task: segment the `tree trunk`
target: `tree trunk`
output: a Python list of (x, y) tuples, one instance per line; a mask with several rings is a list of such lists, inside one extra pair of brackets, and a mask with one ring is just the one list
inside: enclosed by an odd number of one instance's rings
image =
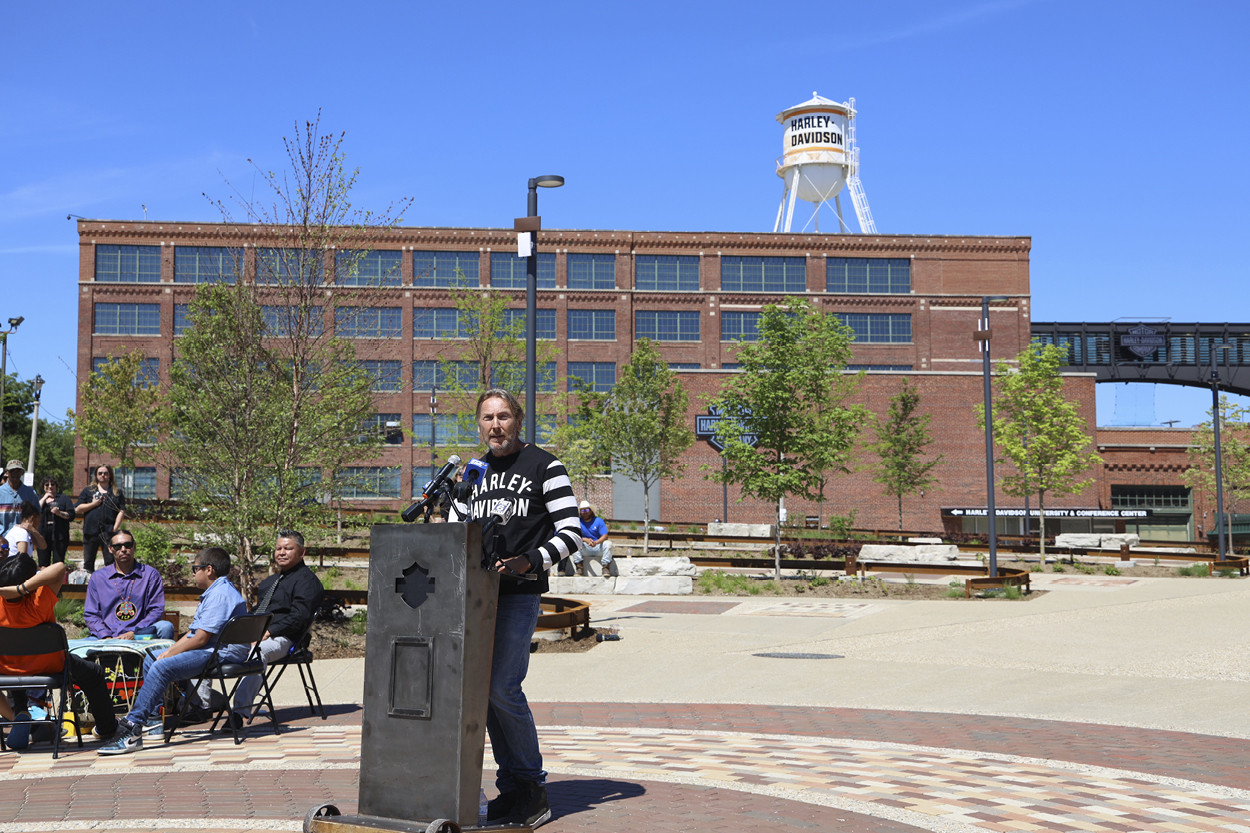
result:
[(901, 492), (897, 497), (898, 503), (898, 528), (901, 533), (903, 530), (903, 504)]
[(781, 569), (780, 565), (781, 557), (781, 527), (782, 523), (781, 512), (782, 505), (780, 499), (777, 502), (777, 523), (775, 529), (775, 573), (774, 577), (776, 581), (780, 582), (781, 578)]
[(644, 556), (648, 554), (649, 544), (649, 528), (650, 524), (649, 507), (649, 485), (644, 481), (644, 552)]
[(1039, 533), (1041, 564), (1044, 566), (1045, 561), (1045, 541), (1046, 537), (1044, 503), (1044, 491), (1039, 491), (1038, 495), (1039, 505)]

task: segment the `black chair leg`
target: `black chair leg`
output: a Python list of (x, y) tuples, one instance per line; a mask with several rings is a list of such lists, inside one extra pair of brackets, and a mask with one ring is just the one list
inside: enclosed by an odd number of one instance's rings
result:
[[(304, 665), (300, 664), (298, 668), (310, 709), (310, 714), (315, 716), (319, 710), (321, 719), (326, 720), (327, 716), (315, 682), (315, 679), (310, 665), (307, 670), (307, 680), (305, 680), (305, 674)], [(313, 697), (316, 696), (316, 708), (313, 707)]]

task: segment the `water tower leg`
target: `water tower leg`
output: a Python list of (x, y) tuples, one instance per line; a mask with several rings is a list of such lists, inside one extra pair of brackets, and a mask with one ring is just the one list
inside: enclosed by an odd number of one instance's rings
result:
[(836, 212), (839, 223), (839, 233), (848, 232), (849, 228), (844, 221), (840, 201), (840, 195), (835, 195), (834, 199), (835, 201)]
[(789, 189), (785, 186), (783, 181), (783, 195), (779, 207), (774, 227), (774, 234), (780, 230)]
[(798, 187), (798, 178), (802, 173), (796, 171), (794, 186), (790, 188), (784, 228), (785, 233), (789, 233), (791, 230)]

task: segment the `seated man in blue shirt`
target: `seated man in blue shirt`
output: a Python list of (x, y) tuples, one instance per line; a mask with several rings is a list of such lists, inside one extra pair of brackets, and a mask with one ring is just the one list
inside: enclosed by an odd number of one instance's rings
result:
[[(212, 653), (217, 637), (226, 623), (233, 617), (247, 612), (246, 601), (228, 579), (231, 563), (228, 553), (220, 547), (211, 547), (200, 551), (196, 556), (192, 569), (196, 585), (203, 591), (195, 616), (186, 635), (154, 659), (149, 654), (144, 663), (144, 682), (129, 714), (121, 720), (114, 740), (99, 749), (99, 754), (113, 755), (130, 753), (141, 748), (144, 734), (158, 735), (163, 727), (159, 712), (169, 682), (194, 679), (203, 671)], [(247, 645), (232, 645), (222, 650), (219, 656), (227, 662), (243, 662), (250, 650)]]
[(580, 538), (578, 545), (579, 551), (574, 561), (580, 561), (587, 576), (618, 575), (618, 570), (612, 556), (612, 545), (608, 538), (606, 523), (596, 514), (591, 504), (585, 500), (579, 502)]

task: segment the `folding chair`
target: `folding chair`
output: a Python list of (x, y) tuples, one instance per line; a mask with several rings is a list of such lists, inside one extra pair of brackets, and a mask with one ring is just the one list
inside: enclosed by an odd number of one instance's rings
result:
[[(69, 701), (69, 676), (68, 672), (69, 654), (66, 634), (60, 626), (54, 623), (42, 623), (30, 628), (14, 628), (0, 627), (0, 656), (26, 656), (61, 653), (65, 664), (61, 673), (42, 675), (0, 675), (0, 691), (15, 689), (28, 689), (60, 692), (59, 706), (54, 695), (48, 698), (49, 708), (46, 719), (15, 721), (4, 725), (10, 726), (22, 724), (50, 726), (53, 746), (53, 760), (59, 756), (62, 716)], [(75, 712), (74, 723), (79, 748), (83, 746), (81, 727)], [(0, 730), (0, 751), (7, 751), (3, 732)]]
[[(189, 690), (195, 691), (202, 682), (219, 682), (223, 691), (227, 692), (223, 705), (216, 710), (210, 732), (215, 732), (223, 717), (229, 715), (234, 694), (243, 677), (255, 674), (262, 675), (263, 690), (260, 705), (268, 704), (270, 720), (275, 734), (279, 734), (274, 705), (268, 684), (264, 676), (264, 667), (259, 645), (272, 618), (272, 613), (236, 615), (226, 623), (218, 637), (212, 653), (203, 671), (190, 683)], [(220, 658), (220, 650), (231, 645), (252, 645), (245, 662), (231, 663)], [(183, 697), (172, 723), (166, 720), (165, 743), (169, 742), (190, 708), (190, 697)], [(235, 744), (241, 744), (243, 737), (242, 728), (230, 724)], [(233, 679), (235, 684), (227, 689), (226, 679)], [(182, 681), (170, 683), (171, 689)]]
[[(311, 714), (315, 716), (319, 712), (323, 721), (327, 718), (311, 668), (314, 656), (310, 649), (312, 621), (294, 644), (286, 656), (269, 662), (266, 674), (268, 688), (272, 691), (277, 685), (288, 667), (295, 666), (299, 672)], [(258, 710), (254, 709), (248, 720), (249, 724), (255, 717)], [(316, 697), (316, 706), (312, 705)]]

